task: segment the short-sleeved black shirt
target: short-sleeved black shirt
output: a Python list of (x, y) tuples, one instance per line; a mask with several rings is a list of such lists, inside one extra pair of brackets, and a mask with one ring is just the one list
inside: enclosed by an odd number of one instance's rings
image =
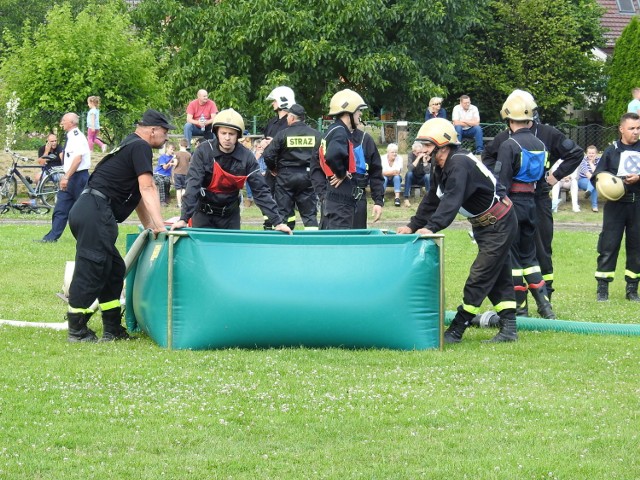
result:
[[(58, 144), (55, 149), (49, 153), (55, 154), (56, 158), (55, 160), (47, 160), (46, 165), (47, 167), (51, 167), (62, 166), (62, 162), (60, 159), (60, 155), (63, 151), (63, 148)], [(38, 158), (41, 158), (44, 154), (45, 149), (47, 145), (44, 145), (39, 148), (38, 153)]]
[(152, 155), (152, 149), (148, 143), (135, 134), (131, 134), (126, 138), (113, 155), (106, 157), (97, 165), (88, 182), (88, 187), (99, 190), (110, 199), (111, 207), (118, 222), (124, 221), (137, 206), (141, 198), (138, 181), (139, 175), (153, 172)]

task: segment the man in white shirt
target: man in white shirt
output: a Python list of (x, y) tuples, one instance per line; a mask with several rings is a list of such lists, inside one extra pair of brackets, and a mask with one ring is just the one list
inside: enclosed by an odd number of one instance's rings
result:
[(477, 107), (471, 104), (470, 96), (466, 95), (461, 95), (459, 104), (453, 108), (452, 115), (452, 122), (458, 135), (458, 139), (461, 140), (464, 138), (475, 138), (475, 154), (480, 155), (484, 149), (483, 142), (483, 133), (480, 125), (480, 116)]
[(60, 186), (52, 218), (52, 228), (39, 242), (47, 243), (56, 242), (61, 236), (67, 224), (69, 212), (76, 201), (82, 193), (87, 183), (89, 176), (89, 169), (91, 165), (91, 157), (87, 137), (78, 129), (79, 119), (77, 114), (69, 112), (62, 117), (60, 125), (67, 133), (66, 143), (63, 154), (63, 163), (64, 175), (60, 181)]

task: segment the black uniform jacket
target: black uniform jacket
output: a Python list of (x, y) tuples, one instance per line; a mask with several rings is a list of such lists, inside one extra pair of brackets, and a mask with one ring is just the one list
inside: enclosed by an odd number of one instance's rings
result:
[(367, 172), (371, 195), (375, 205), (383, 206), (384, 192), (384, 177), (382, 173), (382, 165), (380, 155), (374, 140), (369, 134), (359, 129), (352, 131), (352, 141), (355, 147), (362, 145), (365, 159), (367, 166)]
[[(640, 152), (640, 141), (639, 141), (632, 145), (627, 145), (618, 140), (613, 144), (608, 146), (605, 150), (591, 178), (591, 182), (595, 186), (596, 175), (601, 172), (608, 172), (614, 175), (617, 175), (622, 152), (627, 151), (631, 151)], [(625, 190), (628, 194), (633, 193), (639, 196), (640, 192), (640, 182), (633, 184), (625, 184)]]
[(236, 176), (247, 176), (247, 182), (250, 186), (256, 204), (273, 225), (282, 224), (282, 217), (278, 212), (278, 208), (262, 175), (258, 164), (253, 153), (238, 142), (233, 152), (229, 153), (224, 153), (219, 150), (216, 138), (200, 144), (192, 156), (187, 176), (187, 184), (182, 203), (182, 210), (180, 219), (186, 221), (192, 217), (197, 207), (199, 200), (220, 207), (230, 205), (238, 200), (239, 190), (229, 193), (214, 193), (205, 189), (211, 184), (214, 159), (224, 171)]
[(461, 207), (474, 216), (483, 213), (493, 205), (496, 195), (500, 198), (505, 197), (505, 188), (498, 183), (494, 188), (494, 181), (491, 174), (486, 167), (466, 150), (458, 148), (450, 154), (442, 168), (435, 165), (432, 171), (431, 182), (431, 187), (428, 194), (422, 200), (415, 215), (410, 219), (408, 226), (414, 231), (424, 227), (435, 233), (449, 226), (454, 220)]
[(267, 137), (274, 138), (278, 132), (282, 131), (288, 127), (287, 118), (287, 114), (282, 117), (272, 117), (269, 121), (265, 127), (263, 131), (264, 136)]
[[(577, 145), (573, 140), (567, 138), (564, 134), (554, 127), (549, 125), (534, 122), (530, 129), (532, 133), (544, 143), (549, 154), (549, 169), (558, 159), (563, 159), (562, 163), (554, 173), (554, 177), (561, 179), (573, 173), (580, 164), (584, 156), (584, 150)], [(501, 144), (508, 139), (511, 134), (510, 130), (508, 129), (499, 133), (485, 148), (483, 155), (483, 162), (493, 171), (494, 166), (497, 159), (497, 154)], [(545, 182), (538, 182), (537, 187), (537, 191), (542, 191), (548, 193), (551, 187)]]
[(513, 177), (517, 175), (521, 167), (521, 157), (522, 147), (530, 151), (541, 151), (545, 150), (545, 146), (543, 142), (534, 135), (527, 127), (515, 131), (511, 136), (512, 140), (508, 139), (500, 145), (496, 162), (490, 169), (502, 185), (509, 191), (513, 182)]
[(263, 157), (268, 168), (275, 171), (279, 168), (286, 167), (304, 167), (309, 168), (311, 158), (315, 150), (319, 147), (321, 139), (321, 133), (301, 121), (297, 121), (287, 128), (278, 132), (264, 152)]

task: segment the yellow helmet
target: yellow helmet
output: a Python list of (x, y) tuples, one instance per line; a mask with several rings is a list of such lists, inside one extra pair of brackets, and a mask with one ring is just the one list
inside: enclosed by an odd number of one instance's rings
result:
[(329, 111), (328, 115), (335, 116), (346, 112), (352, 114), (361, 109), (365, 109), (367, 106), (362, 97), (357, 93), (349, 89), (345, 89), (338, 92), (331, 98)]
[[(533, 100), (533, 97), (527, 92), (519, 91), (518, 90), (509, 95), (509, 96), (503, 105), (500, 114), (503, 120), (507, 119), (519, 121), (532, 121), (534, 118), (534, 111), (537, 106)], [(528, 94), (529, 100), (522, 93)], [(519, 92), (518, 95), (514, 93)]]
[(454, 125), (449, 121), (443, 118), (434, 118), (426, 121), (420, 128), (416, 137), (416, 141), (424, 143), (431, 143), (439, 147), (447, 145), (460, 145)]
[(226, 127), (238, 130), (239, 134), (239, 137), (242, 136), (245, 128), (244, 120), (240, 114), (232, 108), (231, 108), (220, 111), (220, 112), (216, 114), (214, 121), (212, 125), (212, 129), (216, 129), (219, 127)]
[(616, 201), (623, 197), (625, 193), (625, 187), (622, 179), (608, 172), (601, 172), (596, 175), (595, 184), (598, 193), (608, 200)]

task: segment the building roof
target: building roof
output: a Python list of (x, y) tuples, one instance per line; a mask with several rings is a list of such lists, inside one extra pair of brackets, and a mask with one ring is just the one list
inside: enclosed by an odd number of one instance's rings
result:
[[(625, 27), (629, 24), (632, 18), (640, 12), (640, 3), (636, 0), (596, 0), (599, 5), (605, 9), (605, 11), (600, 22), (605, 29), (604, 37), (606, 42), (603, 51), (609, 55), (613, 53), (613, 49), (616, 41), (620, 36)], [(621, 8), (629, 11), (621, 12)]]

